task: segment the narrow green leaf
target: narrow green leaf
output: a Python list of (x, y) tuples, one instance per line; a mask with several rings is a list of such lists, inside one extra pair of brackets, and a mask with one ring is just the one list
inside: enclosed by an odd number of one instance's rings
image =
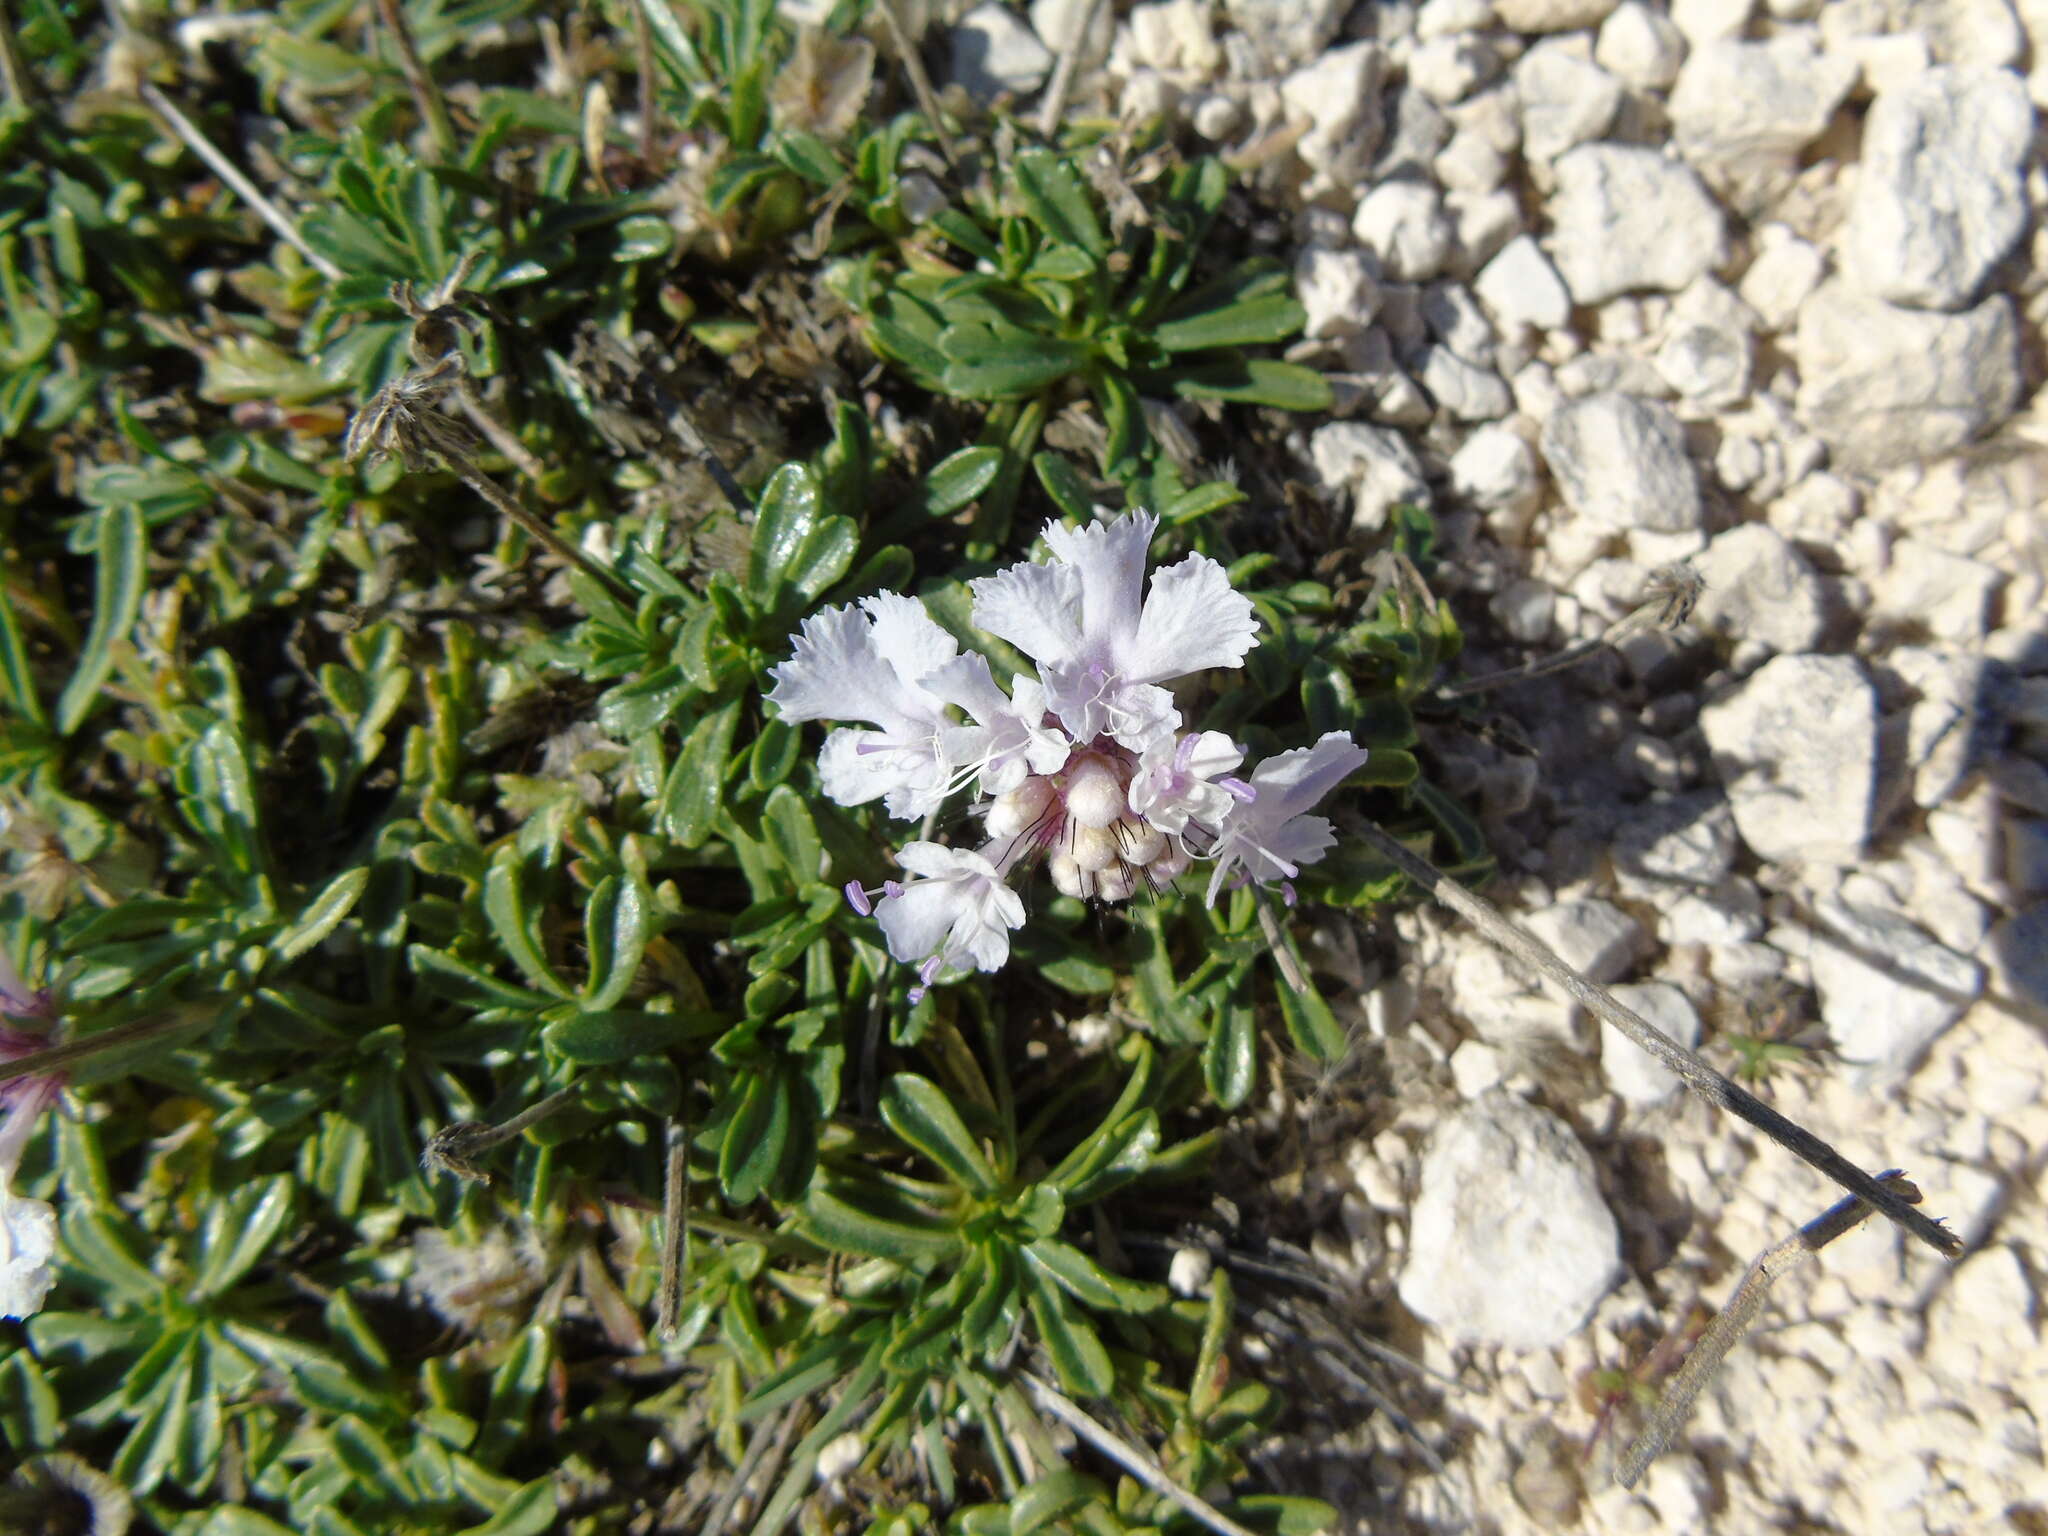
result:
[(762, 1194), (780, 1167), (791, 1128), (793, 1106), (788, 1080), (779, 1069), (749, 1074), (742, 1091), (739, 1106), (728, 1126), (720, 1147), (719, 1178), (727, 1199), (736, 1204), (748, 1204)]
[(138, 615), (146, 585), (147, 539), (143, 514), (138, 506), (129, 502), (101, 512), (97, 526), (94, 608), (89, 631), (56, 707), (57, 734), (67, 737), (78, 728), (97, 700), (101, 688), (113, 666), (115, 645), (127, 637)]
[(1114, 1371), (1108, 1354), (1095, 1330), (1075, 1311), (1062, 1290), (1045, 1270), (1026, 1264), (1025, 1276), (1028, 1304), (1041, 1341), (1065, 1390), (1082, 1399), (1106, 1396), (1114, 1385)]
[(905, 1072), (892, 1077), (884, 1089), (879, 1107), (882, 1118), (897, 1135), (946, 1172), (955, 1182), (977, 1194), (989, 1194), (998, 1186), (996, 1174), (945, 1092), (929, 1079)]
[(1248, 359), (1173, 372), (1170, 376), (1172, 390), (1184, 398), (1213, 399), (1306, 412), (1329, 410), (1334, 397), (1328, 379), (1318, 372), (1296, 364), (1270, 359)]
[(517, 1491), (498, 1505), (491, 1517), (482, 1523), (461, 1529), (455, 1536), (542, 1536), (558, 1528), (559, 1504), (554, 1479), (542, 1477), (521, 1485)]
[(1019, 399), (1039, 391), (1087, 366), (1089, 351), (1082, 343), (1035, 337), (994, 349), (983, 343), (971, 343), (955, 338), (953, 345), (978, 354), (976, 360), (946, 361), (941, 378), (945, 392), (973, 400)]
[(517, 845), (507, 842), (494, 857), (485, 879), (484, 908), (488, 922), (501, 947), (531, 984), (561, 999), (573, 996), (571, 989), (556, 975), (545, 954), (538, 935), (539, 914), (529, 907), (525, 888), (526, 860)]
[(348, 915), (369, 883), (372, 871), (368, 865), (342, 872), (309, 902), (297, 918), (270, 941), (271, 950), (283, 961), (291, 962), (323, 942)]
[(1167, 321), (1155, 328), (1153, 337), (1164, 350), (1176, 352), (1280, 342), (1299, 332), (1306, 314), (1296, 299), (1284, 294), (1274, 294)]
[(1109, 1274), (1078, 1248), (1049, 1236), (1029, 1244), (1022, 1250), (1027, 1264), (1035, 1265), (1056, 1280), (1070, 1295), (1089, 1307), (1132, 1313), (1147, 1313), (1165, 1305), (1170, 1296), (1166, 1287)]
[(944, 1258), (958, 1251), (964, 1243), (956, 1222), (917, 1203), (900, 1192), (882, 1185), (837, 1180), (812, 1188), (804, 1202), (804, 1227), (819, 1244), (839, 1252), (918, 1265)]
[(1009, 1502), (1009, 1536), (1032, 1536), (1059, 1521), (1075, 1516), (1092, 1504), (1109, 1505), (1110, 1496), (1108, 1488), (1097, 1480), (1063, 1465), (1044, 1474)]
[(289, 1174), (277, 1174), (258, 1183), (243, 1185), (213, 1205), (202, 1228), (199, 1265), (193, 1280), (193, 1290), (200, 1296), (216, 1296), (233, 1285), (267, 1252), (293, 1214), (295, 1181)]
[(667, 836), (685, 848), (697, 848), (709, 837), (721, 801), (733, 736), (738, 720), (740, 701), (736, 699), (697, 722), (672, 768), (662, 793), (662, 827)]
[(790, 560), (784, 572), (785, 579), (807, 606), (849, 570), (860, 543), (860, 526), (850, 517), (836, 514), (825, 518), (813, 529)]
[(586, 1066), (607, 1065), (660, 1052), (716, 1034), (731, 1024), (731, 1015), (696, 1011), (665, 1013), (607, 1010), (578, 1012), (549, 1023), (542, 1031), (543, 1044), (569, 1062)]
[(1064, 516), (1084, 525), (1092, 518), (1092, 495), (1079, 473), (1063, 455), (1050, 450), (1043, 450), (1034, 455), (1032, 464), (1042, 486)]
[(1228, 1000), (1215, 1012), (1202, 1054), (1203, 1079), (1220, 1108), (1238, 1109), (1250, 1094), (1256, 1076), (1255, 1015), (1251, 1009)]
[(1046, 232), (1070, 246), (1077, 247), (1098, 258), (1108, 253), (1108, 243), (1082, 179), (1068, 162), (1045, 149), (1031, 149), (1017, 155), (1013, 164), (1013, 178), (1028, 210)]
[(585, 909), (586, 943), (590, 969), (581, 998), (586, 1010), (601, 1011), (615, 1007), (634, 981), (650, 932), (646, 893), (637, 881), (608, 875), (591, 893)]
[(680, 702), (696, 689), (697, 683), (679, 664), (668, 664), (608, 691), (598, 702), (598, 722), (604, 733), (621, 740), (630, 740), (667, 722)]
[(0, 587), (0, 686), (4, 686), (6, 697), (16, 712), (37, 726), (48, 727), (49, 719), (35, 683), (26, 648), (13, 607), (4, 590)]

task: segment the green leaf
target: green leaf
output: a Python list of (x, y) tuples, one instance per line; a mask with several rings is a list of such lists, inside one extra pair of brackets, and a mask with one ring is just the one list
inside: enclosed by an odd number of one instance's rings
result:
[(1060, 1465), (1039, 1478), (1009, 1502), (1009, 1536), (1031, 1536), (1058, 1521), (1070, 1518), (1093, 1504), (1109, 1504), (1109, 1490), (1097, 1480)]
[(16, 712), (37, 726), (48, 726), (49, 720), (36, 686), (33, 673), (14, 609), (4, 590), (0, 587), (0, 686), (4, 686), (7, 700)]
[(118, 1299), (130, 1305), (146, 1305), (162, 1295), (161, 1283), (130, 1249), (126, 1229), (91, 1209), (74, 1207), (66, 1211), (61, 1227), (64, 1249), (73, 1266), (88, 1276), (95, 1286), (110, 1290)]
[(192, 1282), (195, 1294), (214, 1297), (232, 1286), (267, 1252), (294, 1213), (295, 1180), (285, 1173), (261, 1181), (241, 1186), (213, 1205), (201, 1230), (198, 1267)]
[(1284, 1022), (1294, 1043), (1315, 1063), (1328, 1063), (1341, 1060), (1348, 1047), (1346, 1032), (1336, 1019), (1328, 1004), (1310, 982), (1298, 993), (1283, 976), (1276, 983)]
[(884, 1185), (842, 1179), (815, 1186), (804, 1200), (804, 1227), (817, 1243), (840, 1252), (919, 1265), (950, 1257), (964, 1246), (959, 1225), (944, 1214), (936, 1213), (897, 1190)]
[(70, 736), (89, 714), (114, 663), (114, 646), (126, 638), (136, 621), (146, 586), (148, 548), (143, 514), (137, 504), (123, 503), (100, 513), (97, 523), (94, 608), (90, 628), (56, 708), (56, 729), (60, 736)]
[(480, 1524), (464, 1528), (455, 1536), (542, 1536), (558, 1528), (559, 1504), (554, 1477), (542, 1477), (521, 1485), (518, 1490), (499, 1504), (490, 1518)]
[(668, 837), (688, 850), (701, 846), (709, 836), (721, 802), (733, 735), (738, 721), (740, 702), (737, 698), (701, 720), (694, 726), (663, 786), (661, 804), (662, 829)]
[(1203, 1079), (1216, 1103), (1224, 1109), (1238, 1109), (1247, 1099), (1256, 1080), (1256, 1046), (1255, 1015), (1252, 1009), (1227, 999), (1215, 1012), (1202, 1054)]
[(1162, 323), (1153, 330), (1154, 340), (1167, 351), (1175, 352), (1279, 342), (1298, 333), (1306, 317), (1301, 305), (1290, 296), (1278, 294), (1257, 298)]
[(293, 922), (271, 939), (270, 948), (284, 963), (294, 961), (324, 941), (348, 915), (368, 885), (372, 872), (370, 866), (361, 866), (340, 874), (312, 900)]
[(1086, 367), (1090, 350), (1082, 343), (1032, 335), (995, 345), (987, 337), (987, 333), (949, 328), (941, 342), (950, 358), (956, 347), (974, 360), (947, 360), (940, 379), (945, 393), (976, 400), (1022, 399)]
[(803, 798), (789, 784), (778, 785), (769, 795), (763, 813), (763, 825), (776, 852), (793, 879), (806, 884), (825, 879), (824, 852), (813, 817)]
[(578, 1012), (548, 1023), (542, 1031), (543, 1044), (570, 1063), (586, 1066), (608, 1065), (660, 1052), (719, 1033), (733, 1022), (728, 1014), (699, 1011), (664, 1013), (611, 1010)]
[(1051, 1237), (1040, 1239), (1023, 1248), (1025, 1260), (1051, 1276), (1074, 1298), (1093, 1308), (1134, 1313), (1150, 1312), (1166, 1304), (1170, 1296), (1166, 1287), (1109, 1274), (1078, 1248)]
[(928, 1079), (911, 1073), (893, 1075), (884, 1089), (879, 1107), (882, 1118), (895, 1134), (947, 1173), (956, 1183), (981, 1196), (993, 1192), (998, 1182), (995, 1172), (943, 1090)]
[(983, 445), (962, 449), (950, 455), (931, 470), (924, 480), (924, 510), (931, 518), (948, 516), (968, 506), (994, 482), (1002, 464), (1003, 452), (999, 447)]
[(1077, 247), (1098, 258), (1108, 253), (1108, 242), (1082, 180), (1069, 162), (1044, 149), (1031, 149), (1018, 154), (1013, 163), (1013, 180), (1027, 210), (1045, 231), (1068, 246)]
[(697, 684), (680, 665), (671, 663), (608, 691), (598, 702), (598, 723), (605, 734), (621, 740), (630, 740), (667, 722), (680, 703), (696, 689)]
[(1052, 1181), (1063, 1191), (1069, 1206), (1081, 1206), (1146, 1173), (1161, 1139), (1157, 1112), (1149, 1108), (1113, 1123), (1107, 1121), (1052, 1175)]
[(1159, 515), (1164, 524), (1172, 526), (1191, 522), (1212, 512), (1246, 500), (1245, 492), (1225, 481), (1210, 481), (1194, 487), (1160, 508)]
[(1115, 1383), (1114, 1371), (1108, 1354), (1096, 1332), (1074, 1309), (1063, 1291), (1043, 1268), (1027, 1263), (1024, 1276), (1028, 1303), (1037, 1331), (1064, 1389), (1077, 1397), (1096, 1398), (1108, 1395)]
[(794, 1110), (787, 1074), (777, 1069), (746, 1074), (737, 1110), (728, 1124), (720, 1147), (719, 1178), (727, 1199), (736, 1204), (747, 1204), (762, 1195), (782, 1164)]
[(650, 932), (646, 893), (637, 881), (608, 875), (590, 894), (585, 908), (586, 948), (591, 968), (580, 999), (587, 1010), (602, 1011), (614, 1007), (625, 995), (635, 979)]
[(517, 844), (507, 843), (498, 850), (485, 877), (484, 912), (501, 947), (531, 984), (561, 999), (573, 996), (570, 988), (556, 975), (543, 950), (539, 936), (540, 913), (529, 905), (526, 888), (529, 863)]
[(811, 535), (820, 517), (820, 495), (816, 478), (807, 465), (790, 462), (776, 471), (761, 494), (750, 548), (746, 582), (748, 595), (766, 610), (778, 606), (778, 596), (792, 562)]
[(1170, 387), (1183, 398), (1212, 399), (1307, 412), (1328, 411), (1333, 401), (1332, 387), (1322, 374), (1296, 364), (1268, 359), (1248, 359), (1173, 372)]
[(785, 568), (783, 577), (807, 606), (848, 571), (859, 548), (860, 532), (858, 524), (848, 516), (835, 514), (824, 519), (811, 531)]
[(1093, 498), (1086, 483), (1065, 456), (1046, 449), (1034, 455), (1032, 464), (1042, 486), (1064, 516), (1084, 525), (1092, 518)]

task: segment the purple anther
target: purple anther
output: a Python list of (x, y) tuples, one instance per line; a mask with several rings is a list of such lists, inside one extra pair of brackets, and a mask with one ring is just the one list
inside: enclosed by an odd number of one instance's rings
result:
[(890, 898), (900, 898), (904, 892), (904, 886), (902, 882), (891, 879), (884, 882), (882, 889), (885, 897)]
[(920, 965), (918, 974), (920, 982), (927, 988), (934, 983), (942, 967), (941, 956), (933, 955)]
[(1199, 742), (1199, 736), (1192, 733), (1184, 734), (1177, 745), (1174, 762), (1175, 775), (1183, 775), (1187, 772)]
[(860, 915), (864, 917), (872, 915), (872, 903), (867, 893), (857, 880), (847, 882), (843, 889), (848, 904)]
[(1281, 893), (1286, 904), (1290, 909), (1297, 904), (1297, 892), (1292, 880), (1282, 880), (1280, 887)]
[(1249, 804), (1257, 799), (1257, 791), (1253, 786), (1241, 779), (1234, 777), (1224, 777), (1214, 781), (1222, 788), (1240, 802)]

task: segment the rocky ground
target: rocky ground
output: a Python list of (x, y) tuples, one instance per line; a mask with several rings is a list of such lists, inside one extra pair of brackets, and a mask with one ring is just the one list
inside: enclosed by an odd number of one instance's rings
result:
[[(1633, 1495), (1608, 1475), (1633, 1409), (1598, 1427), (1620, 1369), (1662, 1381), (1655, 1342), (1697, 1303), (1718, 1307), (1754, 1253), (1829, 1205), (1837, 1193), (1795, 1159), (1689, 1101), (1641, 1054), (1430, 913), (1402, 919), (1408, 965), (1363, 1010), (1379, 1047), (1413, 1066), (1411, 1089), (1360, 1138), (1321, 1129), (1303, 1189), (1331, 1213), (1317, 1251), (1451, 1388), (1417, 1381), (1398, 1389), (1446, 1476), (1383, 1414), (1356, 1456), (1322, 1456), (1320, 1476), (1362, 1530), (2048, 1531), (2048, 1357), (2037, 1332), (2048, 1237), (2042, 1202), (2048, 1014), (2048, 406), (2039, 395), (2048, 258), (2037, 104), (2048, 101), (2048, 4), (2033, 0), (1567, 0), (1168, 0), (1093, 10), (1074, 99), (1145, 117), (1171, 112), (1288, 206), (1308, 336), (1297, 352), (1340, 378), (1339, 418), (1299, 434), (1299, 471), (1371, 533), (1401, 501), (1426, 500), (1444, 521), (1452, 599), (1483, 620), (1475, 672), (1598, 636), (1641, 601), (1654, 568), (1689, 559), (1707, 588), (1687, 627), (1642, 635), (1581, 671), (1501, 691), (1501, 732), (1440, 743), (1485, 817), (1506, 874), (1495, 895), (1571, 961), (1721, 1064), (1767, 1054), (1773, 1100), (1868, 1168), (1903, 1166), (1970, 1247), (1952, 1268), (1873, 1222), (1784, 1284), (1683, 1435)], [(1091, 13), (1086, 0), (1037, 0), (1027, 14), (991, 3), (949, 16), (954, 84), (1031, 99)]]

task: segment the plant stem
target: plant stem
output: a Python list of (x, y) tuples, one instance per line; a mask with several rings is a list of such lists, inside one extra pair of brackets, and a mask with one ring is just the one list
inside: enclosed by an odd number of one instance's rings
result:
[(340, 281), (344, 275), (342, 269), (310, 246), (287, 215), (258, 190), (252, 182), (209, 141), (193, 121), (162, 91), (146, 80), (139, 86), (139, 93), (181, 141), (211, 169), (217, 177), (246, 202), (277, 235), (301, 253), (310, 265), (331, 281)]
[(1693, 1094), (1747, 1122), (1874, 1207), (1948, 1259), (1960, 1254), (1961, 1240), (1850, 1162), (1826, 1142), (1761, 1102), (1615, 999), (1606, 989), (1581, 977), (1539, 941), (1379, 827), (1367, 821), (1361, 829), (1367, 843), (1441, 903), (1470, 921), (1482, 936), (1557, 985), (1601, 1019), (1606, 1020), (1677, 1076)]
[(378, 0), (379, 15), (392, 37), (399, 57), (399, 64), (438, 156), (447, 162), (457, 158), (458, 142), (445, 99), (421, 58), (400, 0)]

